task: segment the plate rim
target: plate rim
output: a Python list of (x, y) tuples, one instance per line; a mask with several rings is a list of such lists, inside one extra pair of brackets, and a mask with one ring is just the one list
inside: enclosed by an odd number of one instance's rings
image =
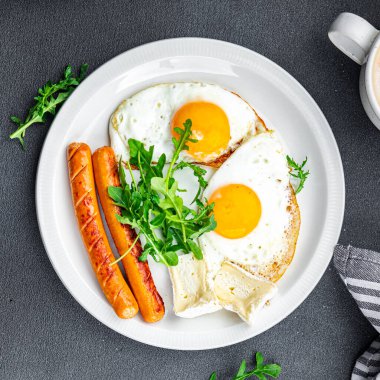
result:
[[(180, 37), (155, 41), (132, 48), (118, 55), (101, 65), (88, 76), (61, 108), (50, 127), (42, 147), (38, 163), (35, 190), (35, 200), (38, 224), (43, 244), (49, 260), (63, 285), (80, 305), (96, 319), (118, 333), (136, 341), (153, 346), (169, 349), (184, 350), (206, 350), (229, 346), (247, 340), (268, 330), (277, 324), (299, 307), (314, 289), (327, 269), (334, 251), (323, 253), (326, 258), (320, 268), (319, 273), (314, 275), (312, 281), (308, 284), (308, 288), (288, 310), (276, 319), (267, 327), (252, 333), (248, 332), (245, 336), (234, 339), (230, 336), (226, 342), (215, 344), (203, 344), (188, 342), (180, 346), (177, 339), (177, 344), (168, 343), (164, 340), (153, 342), (144, 336), (131, 336), (118, 330), (109, 322), (98, 316), (79, 300), (75, 292), (61, 275), (60, 270), (54, 260), (54, 255), (49, 254), (49, 248), (53, 249), (47, 237), (46, 224), (43, 217), (44, 201), (41, 197), (41, 189), (43, 181), (43, 167), (49, 141), (64, 112), (61, 110), (68, 110), (76, 97), (80, 96), (80, 89), (91, 80), (98, 80), (100, 76), (105, 74), (108, 67), (130, 55), (154, 48), (158, 45), (173, 45), (177, 44), (186, 45), (189, 50), (196, 45), (208, 50), (213, 45), (233, 50), (237, 49), (266, 62), (290, 81), (306, 98), (323, 123), (323, 133), (330, 135), (326, 139), (329, 143), (331, 153), (336, 160), (334, 164), (335, 177), (333, 182), (334, 188), (327, 195), (335, 199), (334, 208), (335, 215), (332, 215), (331, 210), (327, 210), (326, 218), (324, 220), (325, 225), (329, 222), (328, 237), (324, 226), (323, 231), (327, 237), (322, 235), (316, 247), (316, 252), (320, 245), (334, 245), (338, 242), (343, 222), (345, 203), (345, 184), (343, 167), (339, 149), (329, 123), (316, 102), (309, 93), (295, 78), (279, 65), (257, 52), (233, 43), (215, 39), (191, 37)], [(192, 54), (188, 56), (200, 56)]]

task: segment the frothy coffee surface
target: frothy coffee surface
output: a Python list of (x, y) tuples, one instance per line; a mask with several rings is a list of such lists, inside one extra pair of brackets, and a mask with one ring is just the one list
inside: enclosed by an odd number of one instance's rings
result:
[(378, 48), (376, 54), (373, 67), (373, 71), (372, 75), (373, 77), (373, 81), (374, 93), (378, 104), (380, 105), (380, 48)]

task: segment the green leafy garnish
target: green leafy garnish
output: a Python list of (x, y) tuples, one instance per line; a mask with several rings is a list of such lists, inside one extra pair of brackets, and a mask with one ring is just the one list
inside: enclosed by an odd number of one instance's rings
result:
[[(191, 136), (191, 120), (186, 120), (182, 128), (174, 128), (180, 138), (172, 139), (175, 150), (166, 175), (164, 175), (163, 170), (166, 163), (166, 156), (162, 153), (156, 164), (152, 162), (154, 147), (152, 146), (147, 150), (142, 142), (134, 139), (128, 139), (130, 155), (129, 161), (125, 163), (131, 177), (131, 183), (127, 184), (125, 170), (123, 164), (119, 162), (119, 174), (121, 187), (108, 187), (108, 193), (111, 198), (121, 209), (122, 214), (116, 216), (120, 223), (127, 224), (136, 229), (145, 240), (144, 251), (139, 259), (144, 262), (150, 254), (156, 261), (169, 266), (175, 266), (178, 262), (178, 250), (187, 254), (192, 252), (195, 258), (202, 259), (203, 255), (196, 239), (201, 235), (216, 228), (216, 223), (212, 214), (213, 204), (207, 204), (207, 200), (200, 201), (199, 197), (202, 190), (207, 186), (207, 182), (204, 178), (206, 171), (198, 166), (181, 161), (177, 162), (180, 152), (188, 149), (187, 142), (196, 142)], [(199, 189), (194, 201), (198, 208), (194, 210), (184, 205), (183, 200), (178, 194), (180, 191), (178, 182), (174, 179), (173, 173), (188, 166), (198, 179)], [(138, 182), (132, 170), (132, 166), (138, 169), (140, 176)]]
[(310, 173), (309, 170), (305, 171), (304, 172), (304, 168), (307, 162), (307, 156), (305, 159), (300, 165), (295, 162), (289, 155), (286, 156), (288, 165), (291, 170), (290, 175), (295, 178), (298, 179), (298, 185), (295, 191), (296, 195), (297, 194), (304, 188), (304, 184)]
[(181, 170), (185, 168), (190, 168), (193, 172), (194, 176), (198, 178), (197, 179), (199, 184), (198, 190), (192, 202), (193, 203), (198, 199), (200, 195), (203, 190), (207, 185), (207, 181), (204, 179), (204, 175), (208, 172), (206, 170), (197, 165), (187, 162), (182, 161), (174, 167), (174, 171), (179, 170)]
[[(246, 362), (247, 361), (243, 360), (238, 371), (232, 380), (241, 380), (249, 378), (255, 376), (260, 380), (266, 380), (268, 376), (272, 378), (278, 378), (281, 372), (281, 366), (277, 364), (264, 364), (263, 356), (260, 352), (256, 352), (256, 367), (249, 371), (246, 370)], [(213, 372), (208, 380), (216, 380), (216, 374), (217, 373)]]
[(23, 122), (17, 116), (11, 116), (10, 120), (18, 126), (17, 130), (10, 135), (11, 140), (17, 138), (20, 142), (23, 148), (25, 147), (24, 139), (27, 128), (34, 124), (45, 122), (47, 114), (55, 115), (57, 106), (64, 102), (71, 94), (84, 78), (88, 68), (88, 64), (83, 64), (80, 68), (79, 76), (76, 79), (73, 75), (72, 68), (69, 64), (65, 69), (63, 78), (59, 82), (54, 84), (49, 81), (42, 87), (38, 89), (38, 95), (34, 97), (35, 103), (29, 110), (26, 118)]

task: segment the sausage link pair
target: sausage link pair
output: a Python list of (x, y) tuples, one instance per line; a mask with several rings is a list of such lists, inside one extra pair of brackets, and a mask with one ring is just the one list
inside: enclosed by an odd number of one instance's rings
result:
[[(104, 147), (95, 151), (92, 157), (96, 184), (101, 204), (108, 226), (117, 249), (121, 256), (131, 247), (136, 238), (136, 234), (134, 230), (128, 226), (118, 222), (115, 216), (116, 213), (120, 215), (120, 208), (114, 204), (112, 200), (108, 195), (108, 186), (120, 186), (120, 182), (118, 174), (118, 167), (113, 149), (109, 147)], [(165, 310), (163, 301), (155, 286), (149, 267), (148, 263), (139, 261), (142, 249), (139, 239), (134, 247), (122, 260), (123, 265), (130, 285), (138, 303), (142, 315), (145, 321), (150, 322), (155, 322), (160, 320), (164, 316)]]
[(112, 306), (117, 315), (121, 318), (131, 318), (137, 314), (138, 310), (138, 306), (134, 297), (131, 291), (123, 277), (118, 265), (110, 265), (115, 259), (109, 244), (102, 221), (96, 195), (90, 149), (88, 145), (81, 143), (71, 143), (67, 150), (67, 157), (73, 204), (83, 242), (88, 252), (91, 263), (100, 285), (107, 299)]

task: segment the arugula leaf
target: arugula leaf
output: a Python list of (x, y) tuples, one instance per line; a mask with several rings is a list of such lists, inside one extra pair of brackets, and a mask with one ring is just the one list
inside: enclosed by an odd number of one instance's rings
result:
[(166, 182), (164, 178), (160, 177), (153, 177), (151, 180), (151, 188), (154, 190), (163, 194), (167, 192), (166, 186)]
[(177, 127), (173, 129), (180, 137), (178, 141), (174, 136), (172, 139), (172, 141), (175, 147), (175, 151), (169, 167), (169, 169), (165, 179), (167, 189), (169, 186), (169, 181), (172, 176), (173, 172), (173, 168), (175, 164), (179, 157), (180, 152), (183, 150), (187, 150), (190, 148), (186, 144), (188, 141), (193, 142), (197, 141), (190, 138), (191, 134), (191, 129), (192, 123), (190, 119), (187, 119), (183, 125), (184, 129)]
[(199, 166), (196, 165), (188, 162), (181, 161), (181, 162), (176, 165), (173, 170), (173, 173), (178, 170), (181, 170), (185, 168), (190, 168), (193, 172), (193, 173), (197, 178), (199, 186), (196, 194), (194, 198), (191, 203), (192, 204), (198, 199), (200, 195), (203, 190), (207, 185), (208, 184), (204, 177), (204, 176), (207, 172), (207, 171)]
[[(180, 152), (186, 149), (188, 142), (197, 142), (191, 137), (191, 121), (187, 119), (182, 128), (176, 128), (179, 139), (172, 138), (175, 151), (167, 173), (164, 177), (163, 171), (166, 161), (166, 157), (163, 153), (156, 164), (152, 162), (154, 150), (153, 146), (146, 149), (143, 143), (137, 140), (129, 139), (128, 144), (130, 152), (130, 160), (126, 164), (131, 176), (131, 184), (127, 184), (123, 163), (119, 161), (120, 188), (108, 187), (108, 194), (115, 204), (121, 208), (122, 215), (117, 215), (117, 220), (123, 224), (127, 224), (136, 229), (137, 233), (145, 238), (144, 252), (138, 260), (145, 261), (150, 254), (156, 262), (160, 262), (168, 266), (178, 265), (178, 257), (177, 252), (181, 251), (186, 254), (192, 252), (195, 258), (199, 259), (203, 258), (202, 252), (196, 240), (201, 235), (216, 228), (216, 222), (212, 214), (213, 204), (207, 204), (207, 199), (202, 202), (199, 198), (200, 190), (195, 200), (198, 210), (193, 210), (183, 204), (183, 199), (177, 194), (182, 191), (173, 176), (174, 172), (185, 167), (190, 167), (198, 180), (201, 191), (207, 184), (204, 178), (206, 171), (193, 164), (177, 162)], [(138, 169), (140, 173), (140, 179), (137, 183), (132, 172), (132, 166)]]
[(160, 227), (163, 223), (165, 219), (165, 214), (163, 213), (161, 214), (159, 214), (150, 221), (151, 226), (156, 227)]
[[(217, 225), (215, 220), (214, 215), (209, 215), (210, 212), (211, 214), (212, 207), (207, 207), (203, 210), (208, 214), (201, 219), (200, 220), (196, 217), (191, 221), (197, 221), (196, 225), (197, 229), (191, 233), (190, 237), (193, 239), (200, 237), (202, 235), (207, 232), (213, 231), (216, 227)], [(189, 227), (186, 228), (190, 229)]]
[[(118, 173), (120, 181), (122, 188), (126, 187), (127, 184), (125, 172), (123, 166), (122, 168), (121, 160), (122, 159), (120, 159), (118, 167)], [(131, 176), (132, 178), (132, 174), (131, 172)]]
[(178, 263), (178, 255), (173, 251), (166, 251), (165, 255), (166, 265), (169, 266), (176, 266)]
[(66, 67), (63, 78), (59, 82), (54, 84), (49, 81), (42, 87), (38, 89), (38, 93), (36, 97), (34, 97), (35, 103), (29, 110), (25, 120), (23, 121), (15, 116), (11, 116), (10, 120), (17, 125), (17, 129), (10, 135), (10, 139), (18, 139), (23, 148), (25, 148), (25, 143), (24, 138), (27, 130), (31, 125), (45, 122), (47, 114), (55, 115), (57, 110), (57, 106), (64, 102), (71, 94), (84, 78), (88, 69), (88, 64), (83, 64), (80, 68), (79, 76), (77, 78), (73, 77), (72, 69), (70, 65)]
[(188, 240), (187, 243), (189, 247), (195, 258), (199, 260), (203, 259), (203, 255), (201, 250), (198, 244), (197, 244), (193, 241), (192, 240)]
[(263, 365), (264, 360), (263, 356), (261, 352), (257, 352), (256, 355), (256, 366), (258, 367), (262, 367)]
[[(238, 371), (232, 380), (243, 380), (254, 376), (260, 380), (266, 380), (268, 376), (272, 378), (278, 378), (281, 372), (281, 366), (277, 364), (264, 364), (263, 356), (260, 352), (256, 352), (256, 367), (250, 371), (246, 371), (246, 361), (244, 360), (242, 361)], [(216, 380), (216, 372), (213, 372), (208, 380)]]
[(246, 368), (246, 362), (247, 361), (243, 360), (237, 373), (236, 376), (240, 376), (244, 375)]
[(109, 186), (107, 190), (108, 190), (108, 194), (113, 201), (119, 206), (121, 207), (125, 207), (125, 205), (123, 199), (123, 190), (121, 187)]
[[(161, 209), (165, 211), (172, 209), (177, 217), (179, 221), (183, 219), (182, 211), (183, 205), (183, 199), (175, 194), (178, 188), (178, 184), (176, 181), (172, 181), (170, 188), (168, 188), (166, 179), (155, 177), (151, 178), (151, 188), (160, 194), (164, 196), (164, 198), (160, 200), (158, 204)], [(183, 239), (186, 243), (186, 229), (182, 224), (181, 226), (183, 237)]]
[(303, 164), (297, 164), (289, 155), (286, 156), (288, 165), (291, 171), (290, 170), (290, 175), (294, 178), (299, 179), (298, 186), (295, 191), (297, 195), (304, 187), (305, 182), (311, 172), (309, 170), (305, 171), (304, 172), (304, 168), (307, 162), (307, 156), (305, 159), (302, 163)]

